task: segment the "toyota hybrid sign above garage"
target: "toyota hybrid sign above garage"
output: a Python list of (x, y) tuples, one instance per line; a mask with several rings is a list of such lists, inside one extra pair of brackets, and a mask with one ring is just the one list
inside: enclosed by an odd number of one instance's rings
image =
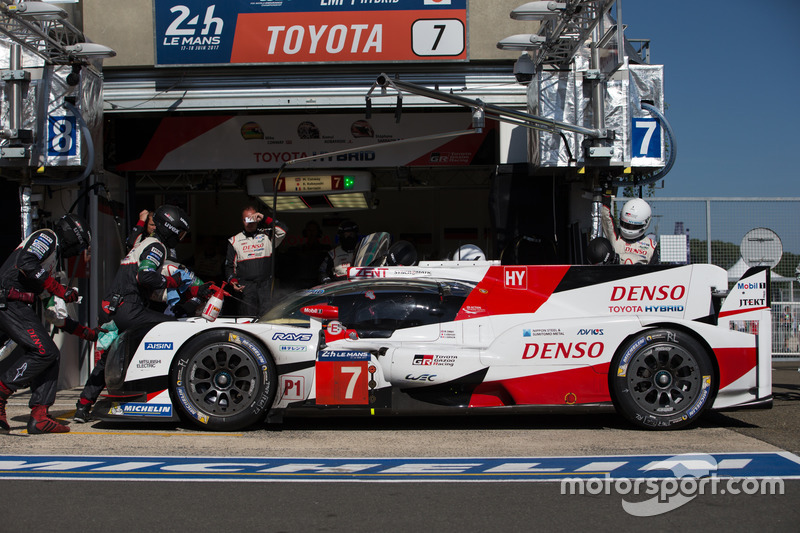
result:
[(467, 0), (154, 0), (156, 66), (196, 65), (422, 61), (467, 61), (466, 42)]
[[(276, 169), (292, 160), (319, 155), (318, 159), (304, 163), (302, 167), (321, 168), (355, 167), (366, 168), (410, 166), (438, 167), (494, 164), (497, 160), (497, 123), (489, 119), (482, 131), (458, 136), (447, 136), (447, 132), (465, 132), (470, 130), (472, 118), (469, 113), (406, 113), (398, 124), (393, 113), (376, 113), (369, 120), (360, 115), (337, 114), (293, 115), (239, 115), (177, 116), (153, 117), (149, 122), (137, 116), (129, 127), (121, 118), (120, 127), (129, 131), (138, 139), (119, 143), (117, 171), (145, 171), (221, 169)], [(421, 130), (433, 135), (444, 134), (442, 138), (418, 140), (407, 144), (399, 144), (395, 141), (413, 138)], [(143, 130), (153, 131), (152, 135), (140, 135)], [(351, 150), (345, 154), (327, 155), (344, 150)], [(142, 144), (142, 137), (149, 139)]]

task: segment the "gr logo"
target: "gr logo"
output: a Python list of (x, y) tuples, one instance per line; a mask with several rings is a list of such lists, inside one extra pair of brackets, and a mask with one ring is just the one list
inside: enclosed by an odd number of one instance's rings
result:
[(76, 117), (72, 116), (48, 116), (48, 156), (73, 156), (77, 154), (77, 136)]

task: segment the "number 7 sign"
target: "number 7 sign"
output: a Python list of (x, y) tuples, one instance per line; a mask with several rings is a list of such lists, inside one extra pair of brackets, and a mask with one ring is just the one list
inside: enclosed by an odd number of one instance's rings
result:
[(656, 119), (650, 118), (634, 118), (632, 122), (631, 142), (632, 158), (642, 157), (661, 158), (661, 129)]
[(316, 376), (316, 405), (368, 405), (368, 378), (367, 361), (317, 361), (315, 366)]

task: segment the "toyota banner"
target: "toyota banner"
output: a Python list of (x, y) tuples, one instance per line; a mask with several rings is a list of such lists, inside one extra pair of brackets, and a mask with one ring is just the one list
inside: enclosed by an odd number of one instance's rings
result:
[(467, 61), (467, 13), (466, 0), (224, 0), (154, 0), (156, 66), (198, 65), (334, 63), (338, 62)]

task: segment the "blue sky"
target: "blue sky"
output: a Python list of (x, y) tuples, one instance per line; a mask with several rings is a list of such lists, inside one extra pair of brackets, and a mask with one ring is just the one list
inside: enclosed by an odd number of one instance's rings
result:
[(624, 0), (622, 11), (627, 37), (651, 39), (651, 63), (664, 65), (666, 115), (676, 135), (678, 155), (675, 165), (665, 179), (663, 190), (656, 191), (655, 197), (711, 196), (768, 197), (800, 197), (800, 130), (800, 57), (800, 40), (797, 36), (797, 24), (800, 19), (800, 0), (729, 1), (715, 0)]

